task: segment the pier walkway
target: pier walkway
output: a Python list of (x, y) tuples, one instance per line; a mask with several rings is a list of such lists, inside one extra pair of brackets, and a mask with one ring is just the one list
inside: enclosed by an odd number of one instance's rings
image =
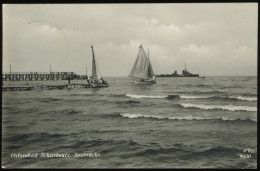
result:
[(88, 84), (65, 84), (63, 85), (44, 85), (28, 86), (4, 86), (2, 87), (2, 91), (27, 91), (37, 89), (45, 89), (49, 90), (58, 89), (77, 88), (92, 88), (92, 86)]

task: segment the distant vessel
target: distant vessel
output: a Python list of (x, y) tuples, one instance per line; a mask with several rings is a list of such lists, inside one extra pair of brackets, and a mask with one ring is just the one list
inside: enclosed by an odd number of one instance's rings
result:
[(151, 63), (149, 59), (149, 51), (148, 53), (148, 57), (147, 57), (142, 45), (138, 48), (140, 48), (134, 65), (132, 69), (130, 74), (128, 75), (131, 77), (137, 78), (139, 80), (134, 82), (137, 84), (155, 84), (156, 82), (156, 78), (154, 73), (152, 67)]
[(170, 74), (161, 74), (156, 76), (159, 77), (199, 77), (199, 74), (193, 74), (187, 71), (186, 66), (185, 64), (185, 68), (186, 69), (182, 70), (182, 74), (178, 74), (176, 70), (174, 73)]
[(102, 78), (98, 79), (97, 72), (97, 64), (95, 58), (93, 46), (91, 46), (92, 50), (93, 57), (92, 62), (92, 76), (89, 78), (91, 86), (94, 88), (104, 87), (108, 87), (108, 83), (104, 80), (102, 76), (100, 77)]

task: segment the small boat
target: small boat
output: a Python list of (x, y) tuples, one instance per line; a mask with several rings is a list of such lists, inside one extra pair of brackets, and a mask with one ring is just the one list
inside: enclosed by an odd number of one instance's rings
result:
[(105, 81), (101, 75), (100, 73), (100, 78), (98, 78), (97, 72), (98, 66), (97, 68), (97, 63), (95, 59), (94, 51), (93, 46), (91, 46), (92, 50), (93, 57), (92, 62), (92, 75), (89, 79), (89, 80), (91, 87), (96, 88), (104, 87), (108, 87), (108, 83)]
[(138, 48), (140, 48), (134, 65), (132, 69), (130, 74), (128, 75), (131, 77), (137, 78), (138, 80), (133, 83), (138, 84), (155, 84), (156, 82), (156, 78), (154, 73), (152, 67), (151, 63), (149, 59), (149, 50), (148, 53), (148, 57), (147, 57), (142, 45)]

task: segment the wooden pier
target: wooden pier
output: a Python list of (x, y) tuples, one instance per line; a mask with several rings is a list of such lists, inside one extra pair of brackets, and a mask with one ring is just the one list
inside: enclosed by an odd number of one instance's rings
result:
[(92, 88), (92, 86), (88, 84), (66, 84), (64, 85), (45, 85), (29, 86), (4, 86), (2, 87), (2, 91), (26, 91), (38, 89), (45, 89), (50, 90), (59, 89), (76, 88)]
[(69, 85), (48, 85), (46, 86), (48, 90), (55, 89), (63, 89), (68, 88)]
[(35, 81), (52, 80), (67, 80), (70, 76), (70, 78), (72, 81), (75, 77), (77, 75), (73, 73), (75, 72), (50, 72), (46, 73), (42, 72), (12, 72), (10, 73), (3, 73), (2, 76), (2, 81)]
[(76, 88), (90, 88), (93, 87), (89, 84), (71, 84), (71, 87)]
[(25, 87), (19, 86), (15, 86), (11, 87), (2, 87), (2, 91), (27, 91), (32, 90), (35, 88), (32, 86), (23, 86)]

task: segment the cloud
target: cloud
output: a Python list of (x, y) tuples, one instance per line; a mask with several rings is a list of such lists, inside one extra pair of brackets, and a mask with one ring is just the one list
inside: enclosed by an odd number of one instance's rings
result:
[(194, 55), (195, 56), (207, 56), (215, 52), (216, 50), (216, 46), (212, 45), (203, 45), (199, 47), (192, 43), (193, 44), (190, 44), (186, 47), (181, 47), (180, 50), (181, 53), (188, 54), (190, 56)]
[(73, 71), (84, 75), (86, 66), (90, 72), (92, 55), (90, 47), (93, 43), (100, 70), (104, 76), (124, 76), (129, 74), (137, 55), (141, 43), (149, 51), (155, 74), (166, 73), (171, 73), (175, 70), (182, 71), (185, 62), (192, 73), (198, 72), (203, 75), (235, 75), (239, 74), (246, 75), (256, 75), (257, 51), (257, 4), (241, 4), (126, 4), (84, 4), (78, 5), (74, 4), (22, 5), (6, 5), (3, 9), (3, 69), (8, 71), (10, 62), (16, 71), (48, 71), (50, 64), (55, 71)]

